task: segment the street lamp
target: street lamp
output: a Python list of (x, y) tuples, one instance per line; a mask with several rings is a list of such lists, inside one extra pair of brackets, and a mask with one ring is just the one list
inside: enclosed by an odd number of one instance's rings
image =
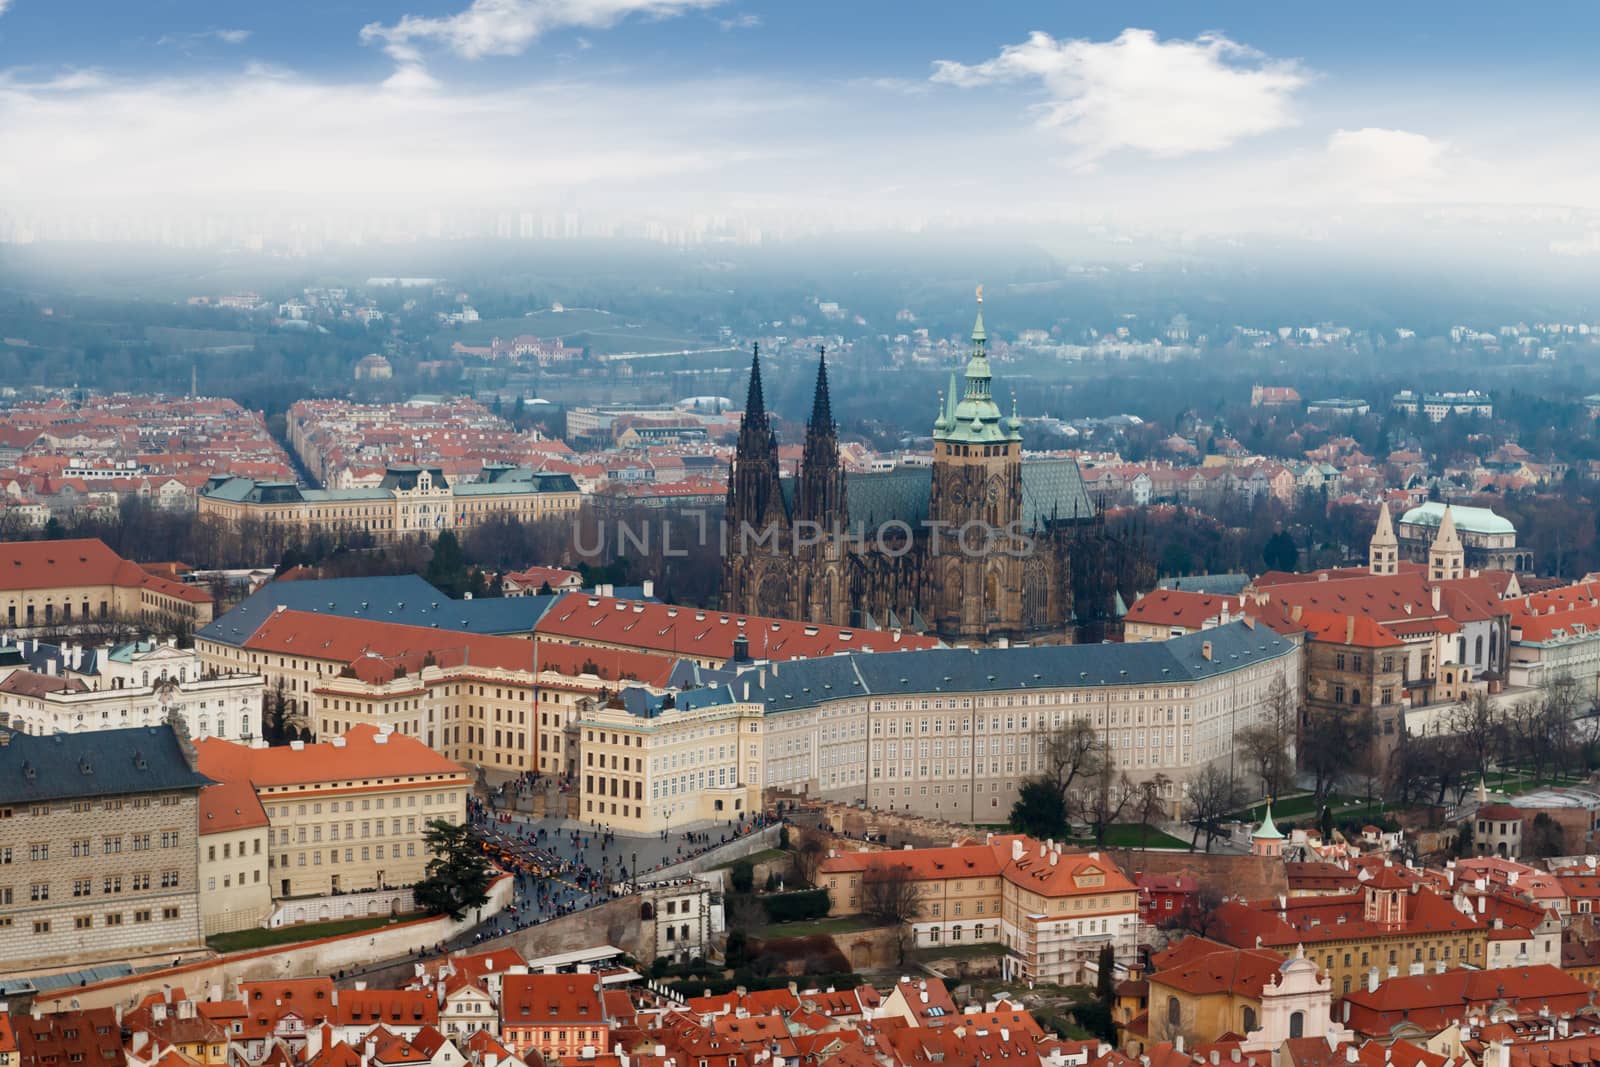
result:
[(633, 883), (634, 891), (637, 892), (638, 888), (637, 851), (631, 852), (631, 860), (630, 873)]

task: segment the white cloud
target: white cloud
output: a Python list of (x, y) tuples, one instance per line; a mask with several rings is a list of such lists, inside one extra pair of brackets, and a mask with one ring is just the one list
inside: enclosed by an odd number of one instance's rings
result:
[(360, 33), (365, 42), (381, 41), (388, 52), (403, 63), (418, 63), (421, 58), (418, 43), (435, 41), (468, 60), (493, 55), (518, 55), (544, 33), (563, 28), (606, 28), (632, 15), (663, 18), (718, 5), (724, 0), (474, 0), (469, 7), (450, 16), (407, 15), (391, 26), (371, 22)]
[(10, 5), (11, 0), (0, 0), (0, 15), (4, 14)]
[(741, 29), (754, 29), (762, 25), (761, 16), (751, 13), (743, 13), (726, 18), (718, 19), (717, 23), (720, 29), (725, 32)]
[(936, 61), (932, 82), (967, 88), (1010, 82), (1040, 82), (1049, 100), (1037, 108), (1037, 125), (1054, 132), (1072, 147), (1078, 163), (1086, 163), (1125, 148), (1163, 158), (1223, 149), (1241, 139), (1293, 124), (1292, 96), (1309, 81), (1309, 73), (1295, 61), (1271, 59), (1214, 31), (1190, 40), (1160, 40), (1152, 31), (1128, 28), (1112, 41), (1061, 39), (1036, 31), (1023, 43), (1006, 46), (997, 57), (972, 66), (949, 60)]
[(846, 83), (853, 88), (862, 88), (911, 96), (925, 95), (931, 91), (931, 86), (925, 81), (893, 77), (856, 78)]
[(223, 28), (180, 34), (168, 34), (158, 38), (156, 43), (161, 46), (173, 46), (185, 51), (211, 40), (230, 45), (242, 44), (250, 38), (252, 31), (247, 29)]
[[(0, 73), (0, 177), (10, 209), (112, 212), (296, 211), (440, 208), (476, 210), (487, 204), (542, 204), (580, 193), (597, 201), (634, 202), (657, 192), (687, 195), (767, 152), (755, 135), (777, 112), (805, 106), (803, 97), (780, 95), (737, 78), (652, 87), (555, 81), (466, 90), (434, 82), (425, 72), (403, 70), (383, 84), (327, 83), (279, 68), (252, 65), (231, 76), (148, 80), (72, 75), (45, 81)], [(115, 170), (116, 189), (107, 191), (103, 175)]]
[(1403, 130), (1368, 127), (1354, 130), (1339, 129), (1329, 137), (1327, 155), (1334, 168), (1366, 186), (1371, 194), (1389, 195), (1430, 185), (1441, 176), (1440, 165), (1449, 150), (1449, 145), (1421, 134)]

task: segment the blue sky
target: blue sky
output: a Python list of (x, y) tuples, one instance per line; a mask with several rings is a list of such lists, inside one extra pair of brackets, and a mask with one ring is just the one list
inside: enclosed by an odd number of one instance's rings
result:
[[(776, 228), (960, 225), (999, 219), (1082, 221), (1216, 233), (1270, 226), (1311, 232), (1331, 218), (1401, 205), (1600, 210), (1594, 73), (1587, 46), (1600, 28), (1600, 5), (977, 2), (674, 0), (281, 0), (269, 5), (223, 0), (0, 0), (0, 185), (20, 212), (407, 211), (478, 204), (537, 211), (559, 208), (673, 219), (728, 213)], [(1588, 214), (1574, 222), (1574, 241), (1586, 240)]]

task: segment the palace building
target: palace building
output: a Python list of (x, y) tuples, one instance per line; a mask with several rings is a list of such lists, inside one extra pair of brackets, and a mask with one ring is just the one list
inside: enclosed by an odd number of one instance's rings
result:
[(486, 464), (480, 481), (452, 483), (439, 468), (391, 464), (380, 484), (371, 488), (305, 489), (289, 482), (259, 482), (249, 478), (214, 476), (198, 494), (199, 515), (234, 524), (252, 521), (275, 526), (291, 526), (306, 532), (364, 531), (383, 543), (411, 536), (432, 537), (445, 529), (462, 530), (500, 517), (522, 522), (577, 513), (582, 495), (570, 475)]
[(1024, 460), (1020, 418), (1003, 415), (994, 397), (982, 314), (978, 314), (960, 398), (954, 373), (933, 425), (933, 465), (846, 476), (841, 467), (824, 358), (820, 363), (799, 473), (791, 480), (780, 476), (777, 437), (765, 406), (758, 353), (753, 361), (747, 403), (729, 483), (725, 516), (724, 606), (732, 612), (790, 618), (842, 626), (932, 631), (945, 639), (973, 641), (1026, 637), (1036, 640), (1099, 640), (1115, 629), (1117, 590), (1153, 584), (1144, 561), (1107, 533), (1071, 458)]

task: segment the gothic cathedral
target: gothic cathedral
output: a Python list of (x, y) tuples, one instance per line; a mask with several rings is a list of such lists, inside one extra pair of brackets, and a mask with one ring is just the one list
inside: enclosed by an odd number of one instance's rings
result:
[(980, 308), (959, 400), (955, 374), (933, 425), (933, 465), (846, 477), (839, 461), (837, 429), (832, 417), (825, 354), (820, 361), (800, 466), (793, 479), (780, 474), (776, 434), (765, 406), (758, 351), (753, 360), (747, 402), (729, 482), (724, 522), (723, 603), (728, 611), (856, 627), (914, 629), (969, 643), (1018, 638), (1039, 641), (1099, 640), (1116, 632), (1121, 584), (1136, 589), (1149, 568), (1108, 535), (1071, 458), (1023, 459), (1020, 418), (1004, 415), (996, 402)]

